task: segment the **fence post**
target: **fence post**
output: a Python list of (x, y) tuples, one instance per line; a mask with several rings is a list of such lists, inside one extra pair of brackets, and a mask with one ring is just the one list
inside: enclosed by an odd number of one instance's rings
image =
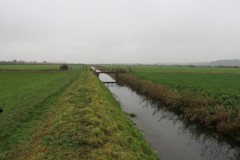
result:
[(118, 72), (116, 72), (116, 82), (118, 82), (118, 76), (119, 78)]

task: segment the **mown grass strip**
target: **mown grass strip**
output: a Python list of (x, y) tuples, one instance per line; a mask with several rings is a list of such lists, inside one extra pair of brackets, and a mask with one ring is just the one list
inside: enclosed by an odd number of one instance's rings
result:
[(78, 79), (67, 89), (52, 108), (49, 113), (42, 126), (29, 138), (29, 142), (22, 143), (19, 147), (18, 150), (11, 158), (28, 160), (29, 159), (82, 159), (91, 160), (122, 159), (126, 160), (145, 159), (159, 159), (149, 146), (143, 139), (142, 135), (135, 127), (129, 118), (127, 114), (122, 112), (118, 104), (112, 96), (111, 94), (91, 72), (82, 72)]

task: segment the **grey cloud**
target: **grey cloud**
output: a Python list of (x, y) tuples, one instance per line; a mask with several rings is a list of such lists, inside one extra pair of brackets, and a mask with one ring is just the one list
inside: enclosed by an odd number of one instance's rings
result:
[(132, 63), (139, 62), (144, 63), (167, 62), (185, 62), (206, 61), (220, 59), (240, 58), (240, 48), (239, 44), (240, 40), (240, 1), (236, 0), (232, 0), (228, 1), (224, 0), (180, 0), (153, 0), (149, 1), (143, 0), (123, 0), (119, 1), (107, 0), (91, 0), (87, 1), (83, 0), (2, 0), (0, 4), (0, 60), (10, 60), (14, 59), (60, 61), (91, 63)]

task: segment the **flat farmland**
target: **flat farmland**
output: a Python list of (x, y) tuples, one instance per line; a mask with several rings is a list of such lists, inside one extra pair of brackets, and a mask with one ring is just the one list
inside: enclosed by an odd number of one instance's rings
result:
[(26, 139), (31, 133), (35, 128), (34, 126), (38, 126), (41, 120), (46, 113), (49, 105), (54, 102), (60, 93), (73, 81), (77, 74), (76, 72), (14, 72), (0, 72), (0, 105), (4, 112), (0, 116), (0, 145), (1, 153), (0, 157), (5, 157), (7, 153), (20, 143)]
[(132, 67), (132, 74), (137, 77), (141, 79), (152, 81), (152, 82), (164, 85), (173, 89), (176, 89), (180, 91), (184, 91), (189, 90), (187, 91), (197, 92), (204, 95), (211, 95), (215, 97), (219, 102), (219, 103), (223, 104), (227, 106), (233, 106), (240, 105), (240, 68), (229, 68), (207, 67), (170, 67), (146, 66), (142, 67), (138, 66), (139, 67)]
[(15, 64), (13, 65), (0, 65), (0, 72), (1, 70), (6, 71), (15, 71), (13, 70), (20, 71), (41, 71), (39, 70), (44, 71), (59, 70), (59, 65), (55, 64), (35, 64), (37, 65), (31, 64), (22, 65), (20, 64)]

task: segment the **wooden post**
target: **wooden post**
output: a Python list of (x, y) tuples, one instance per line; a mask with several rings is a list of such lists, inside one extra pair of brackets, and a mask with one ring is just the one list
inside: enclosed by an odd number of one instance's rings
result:
[(116, 74), (116, 82), (118, 82), (118, 76), (119, 76), (117, 71)]

